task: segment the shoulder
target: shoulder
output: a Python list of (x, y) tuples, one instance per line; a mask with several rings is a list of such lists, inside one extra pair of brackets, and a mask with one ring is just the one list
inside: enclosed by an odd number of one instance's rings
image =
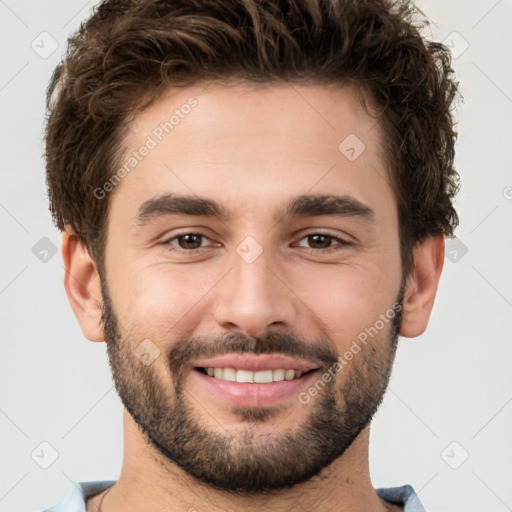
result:
[(405, 485), (391, 488), (380, 488), (376, 489), (377, 494), (382, 498), (390, 503), (403, 506), (403, 512), (426, 512), (419, 499), (416, 493), (411, 485)]
[(106, 480), (104, 481), (95, 481), (79, 482), (70, 489), (61, 502), (53, 506), (42, 511), (43, 512), (86, 512), (86, 499), (101, 492), (115, 483), (115, 480)]

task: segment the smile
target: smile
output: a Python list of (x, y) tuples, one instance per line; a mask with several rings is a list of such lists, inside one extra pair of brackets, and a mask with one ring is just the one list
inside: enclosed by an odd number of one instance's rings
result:
[(302, 377), (303, 373), (308, 373), (300, 370), (288, 369), (271, 369), (255, 371), (246, 370), (227, 367), (223, 368), (215, 367), (209, 367), (205, 368), (196, 368), (200, 371), (207, 374), (208, 376), (227, 381), (242, 383), (258, 383), (262, 384), (292, 380)]
[(249, 407), (269, 407), (297, 397), (298, 395), (318, 373), (320, 365), (313, 362), (277, 354), (256, 355), (252, 354), (231, 354), (210, 359), (195, 360), (192, 364), (192, 371), (190, 375), (200, 388), (204, 389), (209, 400), (214, 399), (226, 404)]

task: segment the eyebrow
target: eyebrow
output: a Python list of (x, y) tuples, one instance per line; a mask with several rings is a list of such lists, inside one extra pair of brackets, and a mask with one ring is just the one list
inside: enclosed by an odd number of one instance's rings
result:
[(224, 221), (228, 221), (231, 217), (230, 213), (216, 201), (197, 196), (189, 196), (168, 194), (150, 198), (140, 206), (136, 219), (143, 224), (154, 218), (162, 216), (175, 214), (193, 216), (203, 216), (214, 217)]
[(339, 217), (354, 217), (366, 223), (370, 224), (375, 222), (375, 212), (369, 206), (365, 205), (355, 198), (348, 195), (301, 195), (290, 200), (286, 208), (280, 212), (276, 212), (273, 218), (277, 221), (285, 217), (308, 217), (328, 215)]
[[(290, 199), (284, 207), (276, 211), (273, 216), (275, 222), (280, 222), (284, 217), (294, 218), (320, 216), (327, 215), (331, 216), (356, 218), (366, 223), (371, 224), (375, 222), (375, 213), (369, 206), (365, 205), (355, 198), (348, 195), (301, 195)], [(214, 200), (198, 196), (164, 194), (147, 200), (140, 206), (136, 218), (139, 224), (145, 224), (151, 220), (162, 216), (171, 215), (204, 216), (216, 218), (222, 221), (229, 221), (232, 217), (231, 212)]]

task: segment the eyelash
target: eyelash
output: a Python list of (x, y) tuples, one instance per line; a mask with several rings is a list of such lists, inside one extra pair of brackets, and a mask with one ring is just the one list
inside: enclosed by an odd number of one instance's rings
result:
[(327, 254), (339, 251), (347, 247), (352, 245), (352, 243), (335, 236), (328, 233), (318, 232), (311, 232), (304, 235), (299, 241), (299, 242), (311, 236), (320, 235), (331, 239), (331, 241), (339, 243), (339, 247), (331, 247), (320, 249), (301, 247), (312, 253), (316, 253)]
[[(301, 247), (309, 252), (319, 254), (326, 254), (342, 250), (343, 247), (351, 246), (353, 244), (328, 233), (318, 232), (315, 231), (304, 235), (299, 241), (299, 242), (311, 236), (320, 235), (329, 238), (339, 243), (340, 247), (331, 247), (320, 249)], [(201, 247), (194, 249), (184, 249), (173, 244), (171, 242), (187, 235), (193, 235), (202, 237), (209, 240), (209, 238), (206, 234), (199, 232), (185, 232), (176, 235), (173, 237), (165, 241), (164, 244), (169, 246), (173, 246), (173, 248), (168, 250), (185, 253), (200, 253), (204, 250), (210, 247)]]

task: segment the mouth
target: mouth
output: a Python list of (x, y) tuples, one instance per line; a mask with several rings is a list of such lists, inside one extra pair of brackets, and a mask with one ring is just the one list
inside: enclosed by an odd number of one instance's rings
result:
[(267, 407), (278, 404), (291, 398), (296, 398), (300, 392), (314, 377), (318, 372), (319, 366), (306, 361), (279, 355), (258, 355), (237, 354), (193, 362), (192, 376), (207, 393), (210, 398), (217, 398), (221, 403), (245, 407)]
[(223, 368), (219, 367), (196, 367), (195, 370), (214, 378), (231, 382), (246, 383), (268, 384), (274, 382), (288, 381), (298, 379), (304, 375), (315, 370), (311, 370), (304, 372), (300, 370), (290, 369), (271, 369), (255, 371), (239, 369), (228, 367)]

